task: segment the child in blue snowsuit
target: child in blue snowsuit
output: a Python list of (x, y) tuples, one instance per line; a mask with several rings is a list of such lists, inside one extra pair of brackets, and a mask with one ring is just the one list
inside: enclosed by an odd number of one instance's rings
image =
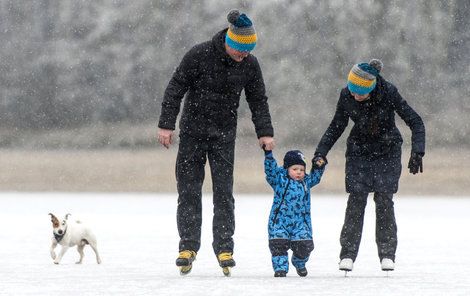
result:
[(289, 269), (288, 256), (288, 250), (291, 249), (293, 253), (291, 261), (299, 276), (303, 277), (307, 275), (307, 270), (305, 266), (314, 247), (312, 236), (312, 230), (310, 208), (310, 188), (319, 183), (325, 168), (326, 163), (324, 159), (313, 159), (313, 166), (310, 174), (305, 174), (306, 166), (305, 158), (301, 151), (293, 150), (286, 153), (283, 167), (278, 167), (276, 160), (274, 158), (272, 151), (265, 151), (265, 159), (264, 164), (267, 183), (274, 189), (274, 199), (268, 222), (269, 246), (272, 256), (272, 262), (275, 277), (285, 277)]

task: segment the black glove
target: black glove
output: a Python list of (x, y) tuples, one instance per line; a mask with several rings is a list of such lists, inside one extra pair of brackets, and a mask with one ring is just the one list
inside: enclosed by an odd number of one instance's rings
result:
[(423, 165), (422, 158), (424, 154), (420, 153), (412, 152), (410, 158), (408, 165), (409, 171), (409, 172), (413, 174), (417, 174), (419, 172), (423, 173)]
[(325, 156), (323, 156), (320, 154), (315, 154), (314, 158), (312, 160), (312, 171), (316, 169), (320, 169), (324, 167), (328, 162)]

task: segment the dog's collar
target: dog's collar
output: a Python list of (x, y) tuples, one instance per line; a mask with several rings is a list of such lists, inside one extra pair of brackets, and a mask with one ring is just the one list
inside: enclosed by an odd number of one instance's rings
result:
[(63, 233), (63, 234), (60, 235), (55, 233), (54, 231), (53, 234), (55, 238), (58, 243), (62, 240), (65, 234), (66, 234), (67, 228), (66, 228)]

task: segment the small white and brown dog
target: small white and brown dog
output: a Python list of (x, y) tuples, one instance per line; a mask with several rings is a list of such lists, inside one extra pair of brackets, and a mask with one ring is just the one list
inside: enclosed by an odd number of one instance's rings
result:
[[(84, 256), (83, 250), (85, 245), (89, 244), (95, 253), (97, 262), (99, 265), (101, 261), (97, 248), (97, 244), (96, 237), (89, 228), (78, 220), (73, 221), (68, 217), (72, 214), (68, 214), (60, 221), (54, 214), (50, 213), (53, 229), (52, 246), (51, 244), (50, 254), (55, 264), (59, 264), (63, 256), (70, 247), (77, 245), (77, 250), (80, 256), (79, 261), (75, 264), (81, 264)], [(57, 256), (54, 250), (59, 243), (63, 247)]]

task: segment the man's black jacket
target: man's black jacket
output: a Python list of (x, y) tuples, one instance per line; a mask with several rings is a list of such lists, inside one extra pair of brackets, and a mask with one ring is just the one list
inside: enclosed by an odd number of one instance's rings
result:
[(162, 110), (158, 126), (165, 129), (174, 130), (182, 99), (187, 92), (180, 123), (180, 133), (199, 139), (217, 139), (228, 142), (234, 140), (236, 135), (237, 115), (241, 93), (243, 89), (252, 114), (252, 118), (258, 138), (264, 136), (273, 136), (273, 129), (261, 70), (256, 57), (250, 54), (241, 62), (234, 61), (225, 51), (225, 37), (227, 29), (225, 29), (215, 35), (211, 40), (195, 46), (186, 54), (173, 75), (166, 89), (162, 104)]

